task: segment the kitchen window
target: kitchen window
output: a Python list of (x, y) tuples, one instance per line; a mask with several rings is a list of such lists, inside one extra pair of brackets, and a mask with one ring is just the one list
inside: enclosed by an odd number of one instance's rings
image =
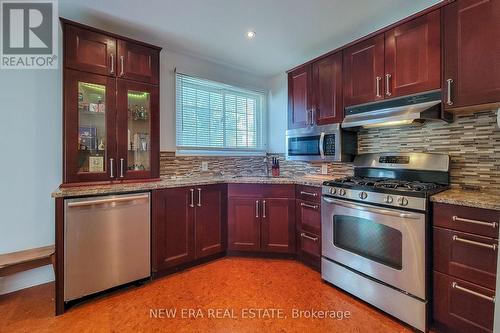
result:
[(188, 155), (192, 154), (201, 155), (259, 155), (265, 153), (265, 134), (263, 121), (265, 99), (264, 94), (249, 90), (216, 82), (198, 78), (184, 74), (176, 73), (176, 137), (177, 153)]

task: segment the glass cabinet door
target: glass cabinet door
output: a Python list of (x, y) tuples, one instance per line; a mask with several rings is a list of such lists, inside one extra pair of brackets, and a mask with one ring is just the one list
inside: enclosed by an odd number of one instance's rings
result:
[(65, 135), (67, 143), (65, 149), (65, 182), (93, 181), (108, 180), (115, 177), (115, 170), (111, 170), (115, 157), (115, 134), (113, 130), (115, 117), (114, 84), (114, 79), (98, 75), (68, 71), (65, 88), (67, 90), (65, 98), (66, 109), (71, 110), (65, 117)]
[(155, 178), (158, 171), (157, 158), (157, 151), (156, 142), (158, 123), (158, 88), (150, 85), (129, 81), (119, 80), (118, 87), (118, 103), (119, 143), (118, 178)]

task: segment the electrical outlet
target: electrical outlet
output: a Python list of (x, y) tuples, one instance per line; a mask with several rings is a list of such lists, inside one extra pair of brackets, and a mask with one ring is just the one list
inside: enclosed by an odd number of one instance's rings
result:
[(208, 162), (206, 161), (202, 161), (201, 166), (202, 171), (208, 171)]
[(327, 163), (323, 163), (321, 166), (321, 174), (326, 175), (328, 172), (328, 165)]

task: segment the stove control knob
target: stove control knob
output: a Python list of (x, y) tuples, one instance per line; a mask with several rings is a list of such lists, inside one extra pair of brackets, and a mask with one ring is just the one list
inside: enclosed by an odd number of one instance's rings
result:
[(341, 189), (340, 188), (339, 193), (341, 196), (345, 196), (346, 194), (346, 190), (345, 189)]
[(385, 197), (384, 198), (384, 202), (389, 204), (393, 203), (394, 200), (392, 196), (388, 195)]
[(399, 205), (402, 206), (407, 206), (408, 204), (408, 199), (405, 197), (400, 197), (398, 200)]
[(330, 189), (330, 194), (332, 194), (332, 195), (336, 194), (337, 190), (337, 189), (333, 187), (331, 188)]
[(360, 192), (359, 195), (360, 199), (364, 199), (363, 200), (367, 198), (368, 194), (367, 193), (363, 191), (364, 192)]

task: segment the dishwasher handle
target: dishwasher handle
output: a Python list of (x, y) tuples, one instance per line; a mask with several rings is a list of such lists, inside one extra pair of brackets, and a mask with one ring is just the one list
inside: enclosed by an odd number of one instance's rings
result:
[(83, 201), (73, 202), (68, 203), (68, 207), (79, 207), (104, 204), (120, 202), (125, 202), (137, 200), (149, 199), (149, 194), (142, 194), (144, 195), (130, 196), (113, 198), (105, 199), (100, 199)]

